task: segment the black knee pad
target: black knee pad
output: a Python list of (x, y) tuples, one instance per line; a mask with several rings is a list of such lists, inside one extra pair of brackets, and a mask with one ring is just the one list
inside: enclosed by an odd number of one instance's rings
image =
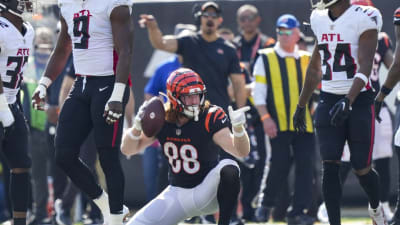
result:
[(240, 172), (238, 167), (231, 165), (226, 165), (228, 166), (224, 166), (220, 171), (220, 183), (222, 184), (233, 185), (231, 188), (238, 185), (240, 186), (240, 176), (239, 178)]

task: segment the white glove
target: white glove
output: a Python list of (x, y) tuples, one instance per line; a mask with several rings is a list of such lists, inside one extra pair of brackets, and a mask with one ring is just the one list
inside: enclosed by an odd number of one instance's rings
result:
[(13, 115), (8, 105), (7, 100), (3, 92), (1, 95), (0, 93), (0, 122), (2, 123), (3, 127), (7, 127), (11, 126), (14, 122), (15, 120)]
[(44, 100), (46, 96), (47, 92), (46, 91), (49, 86), (50, 86), (52, 82), (50, 78), (43, 76), (40, 80), (38, 85), (35, 90), (32, 96), (32, 106), (37, 110), (44, 110), (43, 106), (44, 104)]
[(142, 131), (141, 121), (143, 117), (145, 109), (148, 103), (147, 99), (146, 102), (145, 100), (141, 106), (140, 106), (136, 115), (133, 122), (133, 128), (139, 131)]
[(246, 111), (250, 110), (250, 106), (246, 106), (238, 109), (237, 110), (233, 110), (231, 105), (228, 108), (230, 120), (233, 127), (236, 127), (244, 125), (246, 123), (246, 119), (245, 112), (248, 112)]

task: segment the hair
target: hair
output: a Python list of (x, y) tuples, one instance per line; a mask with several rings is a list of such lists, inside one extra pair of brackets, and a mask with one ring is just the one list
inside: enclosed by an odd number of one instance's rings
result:
[[(180, 112), (179, 112), (174, 109), (173, 108), (170, 102), (168, 102), (164, 104), (165, 112), (165, 120), (168, 122), (173, 123), (177, 122), (178, 116), (181, 115), (185, 115)], [(207, 99), (204, 104), (204, 106), (202, 106), (201, 111), (203, 111), (209, 108), (210, 107), (210, 103)]]
[(259, 15), (258, 10), (254, 5), (248, 4), (244, 4), (246, 5), (242, 5), (237, 11), (237, 15), (239, 18), (240, 14), (241, 14), (245, 11), (251, 11), (253, 13), (258, 16)]

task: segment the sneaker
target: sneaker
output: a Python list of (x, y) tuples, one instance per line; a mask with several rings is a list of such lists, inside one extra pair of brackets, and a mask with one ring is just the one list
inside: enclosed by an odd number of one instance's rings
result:
[(58, 225), (71, 225), (72, 223), (70, 216), (66, 214), (63, 208), (62, 207), (62, 201), (61, 199), (57, 199), (54, 204), (55, 218), (55, 220)]
[(185, 223), (190, 224), (196, 224), (201, 222), (201, 221), (200, 217), (196, 216), (193, 217), (185, 220), (184, 221)]
[(50, 224), (52, 223), (52, 219), (47, 217), (41, 218), (34, 216), (30, 217), (27, 223), (29, 225), (35, 225)]
[(388, 202), (383, 202), (381, 203), (384, 214), (386, 221), (391, 221), (393, 217), (394, 214), (393, 213), (391, 210)]
[(287, 224), (290, 225), (310, 225), (314, 224), (315, 220), (314, 218), (305, 214), (300, 214), (291, 217), (287, 217)]
[(317, 214), (317, 216), (318, 220), (322, 223), (329, 223), (329, 219), (327, 211), (325, 204), (326, 203), (322, 203), (319, 207)]
[(388, 225), (388, 224), (385, 218), (383, 209), (381, 204), (379, 204), (379, 205), (376, 209), (372, 209), (369, 204), (369, 206), (368, 211), (374, 225)]
[(228, 224), (231, 225), (244, 225), (243, 221), (241, 219), (237, 218), (236, 219), (232, 219), (230, 223)]
[(271, 208), (265, 206), (261, 206), (257, 208), (255, 212), (255, 218), (257, 222), (268, 222), (270, 216), (271, 210)]
[(214, 224), (216, 223), (215, 219), (213, 215), (202, 215), (200, 216), (201, 224)]

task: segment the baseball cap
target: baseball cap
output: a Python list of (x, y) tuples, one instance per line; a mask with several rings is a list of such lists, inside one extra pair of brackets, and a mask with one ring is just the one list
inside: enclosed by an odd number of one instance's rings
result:
[(209, 2), (205, 2), (201, 7), (201, 10), (202, 12), (206, 10), (207, 8), (211, 7), (215, 9), (218, 14), (220, 14), (222, 11), (218, 4), (217, 3), (212, 1), (207, 1)]
[(276, 23), (276, 27), (279, 28), (285, 28), (289, 29), (298, 28), (300, 25), (299, 21), (296, 18), (296, 17), (290, 14), (284, 14), (279, 17)]

